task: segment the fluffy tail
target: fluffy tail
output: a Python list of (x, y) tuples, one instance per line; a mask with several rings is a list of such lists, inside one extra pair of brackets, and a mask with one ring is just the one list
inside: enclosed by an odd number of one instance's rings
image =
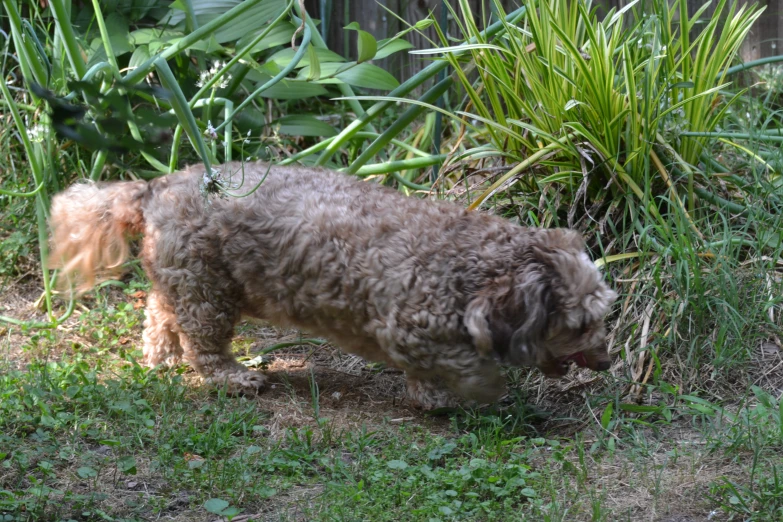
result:
[(121, 266), (129, 256), (129, 236), (142, 233), (144, 224), (141, 203), (150, 186), (142, 181), (103, 184), (85, 183), (76, 184), (53, 198), (50, 217), (51, 247), (50, 261), (52, 268), (60, 268), (65, 280), (72, 282), (80, 293), (91, 289), (98, 279), (107, 279), (119, 274)]

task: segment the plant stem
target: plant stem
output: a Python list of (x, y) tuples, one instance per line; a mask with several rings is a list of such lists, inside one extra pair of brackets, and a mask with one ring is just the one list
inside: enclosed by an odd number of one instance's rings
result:
[[(444, 154), (425, 157), (365, 165), (358, 169), (355, 173), (361, 176), (379, 174), (384, 174), (406, 170), (430, 166), (444, 161), (448, 156)], [(343, 172), (347, 169), (341, 169)]]
[(49, 4), (51, 8), (55, 21), (56, 27), (60, 34), (65, 45), (65, 50), (70, 64), (79, 79), (83, 79), (87, 71), (86, 63), (82, 57), (80, 47), (77, 40), (70, 20), (69, 11), (65, 6), (63, 0), (50, 0)]
[(97, 23), (108, 62), (111, 66), (111, 71), (113, 75), (119, 76), (119, 67), (111, 44), (111, 40), (105, 22), (98, 0), (92, 0), (93, 8)]
[(205, 93), (215, 85), (220, 78), (246, 55), (251, 52), (254, 47), (269, 34), (269, 33), (289, 12), (295, 0), (291, 0), (276, 19), (275, 19), (255, 38), (247, 45), (243, 48), (222, 68), (211, 78), (207, 81), (191, 99), (190, 104), (191, 108), (194, 108), (196, 102), (202, 98)]
[(777, 142), (783, 142), (783, 135), (768, 133), (760, 133), (756, 134), (728, 132), (682, 132), (679, 136), (696, 137), (705, 137), (755, 140)]
[(306, 51), (313, 33), (309, 25), (305, 25), (304, 34), (299, 48), (289, 64), (274, 77), (258, 88), (245, 99), (220, 125), (215, 128), (217, 132), (233, 120), (234, 116), (247, 106), (248, 104), (252, 103), (259, 94), (281, 81), (296, 67), (303, 57)]
[(783, 61), (783, 55), (778, 55), (776, 56), (768, 57), (748, 62), (731, 67), (727, 69), (725, 74), (728, 75), (732, 74), (748, 69), (772, 63), (777, 63)]
[[(413, 105), (406, 110), (392, 125), (370, 144), (354, 162), (350, 166), (345, 172), (356, 173), (368, 160), (389, 143), (392, 138), (400, 133), (423, 111), (425, 107), (418, 105)], [(450, 78), (445, 78), (430, 89), (418, 101), (429, 104), (440, 97), (450, 86), (454, 81)]]
[(193, 146), (197, 150), (203, 161), (207, 174), (211, 174), (211, 164), (209, 155), (194, 116), (174, 75), (166, 62), (162, 57), (158, 57), (155, 62), (155, 66), (162, 85), (172, 93), (171, 103), (174, 110)]

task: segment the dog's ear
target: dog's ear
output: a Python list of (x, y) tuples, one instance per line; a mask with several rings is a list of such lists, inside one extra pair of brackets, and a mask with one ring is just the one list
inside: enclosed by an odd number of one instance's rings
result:
[(493, 336), (490, 328), (489, 317), (491, 309), (491, 301), (485, 296), (480, 296), (473, 299), (467, 306), (463, 322), (469, 333), (473, 339), (473, 342), (480, 355), (485, 356), (489, 355), (492, 351), (493, 345)]
[[(531, 272), (521, 281), (509, 277), (496, 281), (490, 292), (477, 296), (468, 304), (463, 321), (479, 353), (484, 356), (490, 355), (494, 351), (511, 359), (513, 364), (528, 365), (517, 363), (516, 347), (521, 345), (532, 347), (538, 339), (546, 334), (548, 317), (552, 309), (553, 301), (547, 276), (538, 272)], [(524, 360), (535, 359), (535, 353), (520, 354)]]
[(509, 358), (515, 366), (536, 366), (538, 361), (537, 346), (542, 339), (546, 336), (549, 325), (549, 315), (553, 311), (554, 303), (550, 278), (538, 273), (531, 273), (516, 288), (516, 298), (517, 304), (516, 316), (524, 320), (513, 333), (510, 340), (510, 351)]
[(606, 285), (600, 272), (587, 255), (581, 235), (574, 231), (566, 229), (545, 230), (542, 241), (532, 247), (536, 258), (553, 273), (552, 290), (558, 297), (558, 309), (565, 317), (565, 324), (572, 328), (579, 328), (586, 323), (602, 320), (616, 299), (618, 295)]

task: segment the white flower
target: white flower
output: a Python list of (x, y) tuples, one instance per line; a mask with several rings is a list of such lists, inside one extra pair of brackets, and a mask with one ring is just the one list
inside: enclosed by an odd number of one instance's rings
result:
[(212, 126), (211, 121), (208, 121), (207, 129), (205, 130), (205, 134), (208, 138), (212, 140), (217, 139), (217, 134), (216, 129)]
[(27, 132), (28, 139), (32, 142), (43, 142), (46, 130), (42, 125), (37, 124), (31, 128), (28, 128), (26, 132)]
[[(225, 64), (220, 61), (216, 61), (209, 70), (201, 71), (197, 83), (196, 82), (197, 87), (203, 87), (221, 72)], [(233, 77), (229, 72), (221, 76), (219, 81), (212, 85), (213, 89), (225, 88)]]

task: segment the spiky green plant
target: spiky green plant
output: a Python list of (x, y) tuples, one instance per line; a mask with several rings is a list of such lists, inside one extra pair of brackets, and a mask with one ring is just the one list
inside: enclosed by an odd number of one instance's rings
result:
[[(633, 194), (644, 207), (664, 189), (680, 204), (679, 190), (661, 166), (674, 161), (687, 170), (697, 162), (708, 138), (679, 136), (681, 131), (713, 131), (728, 104), (719, 104), (720, 90), (726, 87), (725, 74), (751, 26), (763, 11), (754, 5), (740, 7), (722, 0), (706, 23), (699, 25), (706, 6), (689, 17), (686, 1), (657, 0), (640, 7), (634, 2), (600, 19), (590, 0), (571, 2), (553, 0), (527, 3), (528, 12), (520, 25), (507, 24), (502, 38), (484, 38), (466, 1), (462, 0), (454, 14), (464, 35), (480, 44), (469, 49), (469, 57), (455, 55), (450, 47), (441, 50), (468, 96), (469, 106), (458, 114), (467, 121), (480, 121), (481, 131), (494, 153), (517, 165), (475, 200), (475, 207), (515, 176), (534, 165), (543, 166), (543, 175), (528, 178), (532, 184), (560, 183), (578, 190), (587, 177), (600, 179), (588, 184), (591, 197), (599, 199), (606, 186), (613, 197), (621, 193)], [(693, 202), (692, 176), (687, 196)], [(502, 17), (502, 5), (495, 1), (495, 7)], [(487, 154), (486, 148), (475, 151)]]

